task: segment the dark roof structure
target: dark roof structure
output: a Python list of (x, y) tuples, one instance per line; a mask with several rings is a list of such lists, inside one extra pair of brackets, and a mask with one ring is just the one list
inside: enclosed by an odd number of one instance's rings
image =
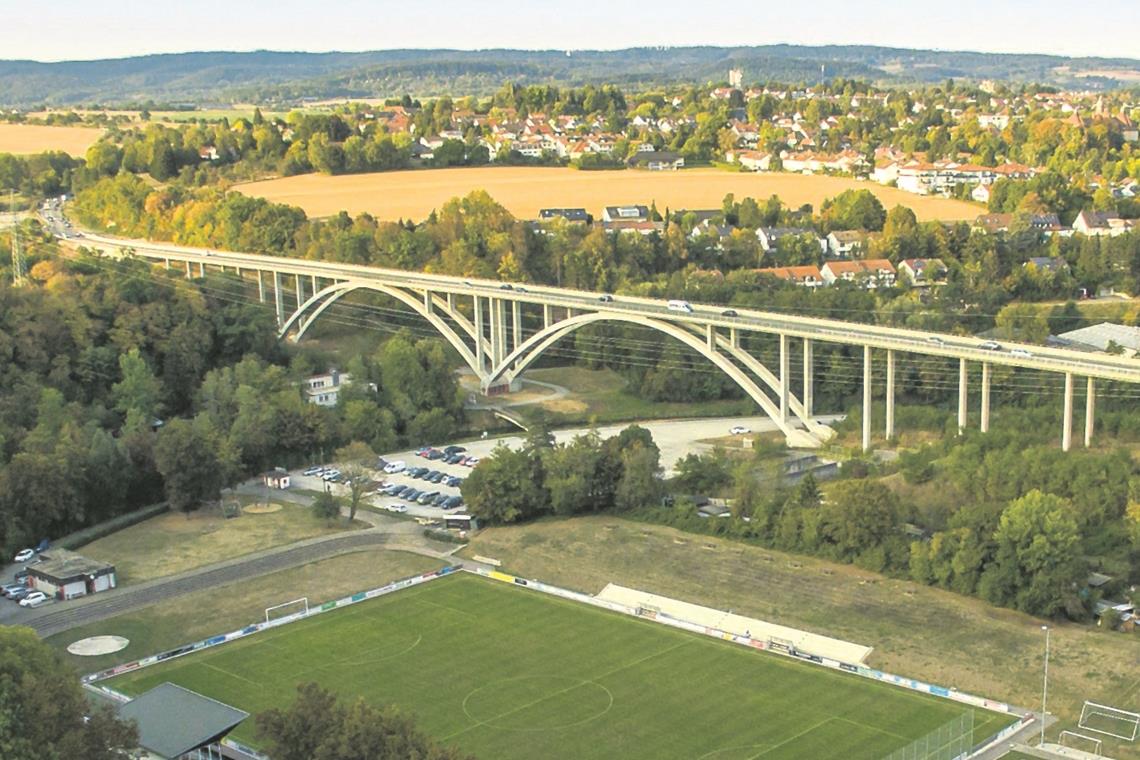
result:
[(71, 551), (60, 548), (52, 548), (40, 554), (43, 561), (29, 567), (29, 574), (58, 585), (92, 577), (99, 577), (115, 572), (114, 566), (105, 562), (88, 558)]
[(217, 742), (248, 717), (248, 713), (168, 682), (157, 686), (118, 708), (120, 718), (135, 721), (138, 727), (140, 748), (164, 758), (177, 758), (196, 749)]

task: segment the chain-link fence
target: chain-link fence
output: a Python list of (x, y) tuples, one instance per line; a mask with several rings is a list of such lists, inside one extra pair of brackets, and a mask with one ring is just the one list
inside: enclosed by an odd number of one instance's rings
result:
[(908, 745), (886, 756), (883, 760), (957, 760), (966, 756), (973, 747), (974, 714), (971, 710), (962, 713), (961, 715)]

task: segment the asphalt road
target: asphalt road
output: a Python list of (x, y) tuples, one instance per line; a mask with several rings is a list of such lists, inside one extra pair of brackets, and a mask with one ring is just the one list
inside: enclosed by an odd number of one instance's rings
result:
[(123, 586), (110, 591), (66, 602), (58, 602), (30, 610), (21, 608), (9, 601), (3, 601), (5, 614), (0, 622), (28, 626), (44, 637), (179, 596), (228, 584), (351, 552), (387, 545), (395, 538), (389, 533), (371, 529), (308, 541), (247, 556), (140, 584)]

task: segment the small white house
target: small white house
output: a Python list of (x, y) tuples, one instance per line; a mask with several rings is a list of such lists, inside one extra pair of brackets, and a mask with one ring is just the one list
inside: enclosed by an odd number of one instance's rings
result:
[(352, 379), (350, 373), (341, 373), (335, 369), (331, 369), (328, 373), (307, 377), (304, 382), (304, 390), (308, 403), (330, 407), (337, 405), (340, 388), (351, 384)]
[(272, 489), (285, 490), (290, 489), (291, 481), (288, 471), (281, 468), (277, 468), (273, 470), (263, 473), (262, 479), (265, 486)]
[(59, 599), (70, 599), (115, 588), (117, 584), (115, 569), (113, 565), (100, 561), (87, 558), (65, 549), (51, 549), (40, 554), (41, 562), (28, 567), (29, 586), (51, 597)]

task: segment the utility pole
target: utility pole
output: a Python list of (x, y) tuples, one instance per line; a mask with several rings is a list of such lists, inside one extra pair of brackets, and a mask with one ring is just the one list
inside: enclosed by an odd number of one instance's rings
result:
[(1041, 726), (1039, 746), (1045, 743), (1045, 731), (1047, 715), (1047, 692), (1048, 674), (1049, 652), (1049, 642), (1050, 630), (1048, 626), (1043, 625), (1042, 629), (1045, 633), (1045, 649), (1042, 706)]
[(11, 253), (13, 273), (13, 286), (23, 285), (25, 281), (24, 261), (19, 241), (18, 223), (15, 210), (15, 190), (9, 190), (9, 211), (12, 221), (10, 226), (11, 244)]

